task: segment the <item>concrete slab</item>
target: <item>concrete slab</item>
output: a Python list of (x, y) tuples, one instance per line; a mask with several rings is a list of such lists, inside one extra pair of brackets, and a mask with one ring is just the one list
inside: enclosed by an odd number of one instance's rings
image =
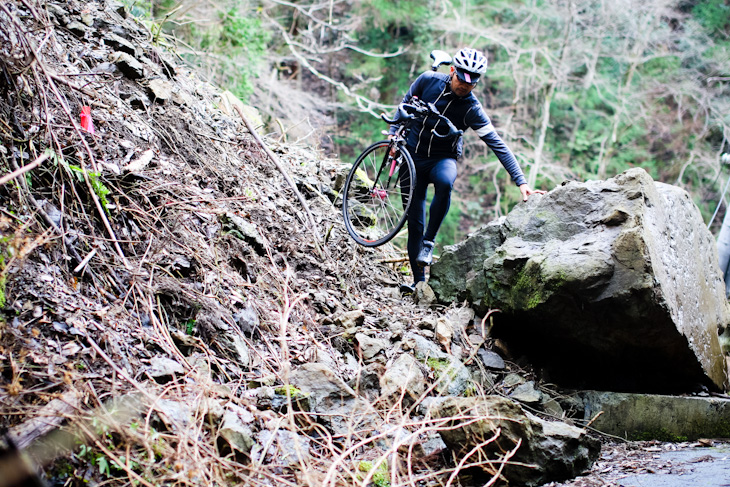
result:
[(648, 473), (627, 476), (619, 480), (617, 485), (621, 487), (685, 487), (689, 486), (714, 487), (725, 487), (730, 485), (730, 449), (727, 445), (721, 448), (715, 448), (698, 451), (689, 451), (667, 452), (657, 455), (659, 459), (672, 466), (668, 472)]
[(701, 438), (730, 438), (730, 398), (716, 397), (676, 396), (587, 391), (579, 394), (583, 402), (586, 421), (601, 413), (591, 426), (599, 431), (631, 440), (644, 440), (655, 439), (665, 441), (683, 441)]

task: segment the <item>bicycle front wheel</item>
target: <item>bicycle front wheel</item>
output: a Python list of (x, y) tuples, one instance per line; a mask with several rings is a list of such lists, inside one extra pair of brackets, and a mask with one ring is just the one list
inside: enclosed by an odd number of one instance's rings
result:
[(389, 155), (390, 141), (384, 140), (371, 145), (357, 159), (347, 177), (343, 190), (343, 203), (342, 208), (346, 229), (356, 242), (366, 247), (374, 247), (384, 244), (393, 238), (405, 224), (415, 185), (415, 167), (410, 155), (405, 149), (397, 148), (394, 157)]

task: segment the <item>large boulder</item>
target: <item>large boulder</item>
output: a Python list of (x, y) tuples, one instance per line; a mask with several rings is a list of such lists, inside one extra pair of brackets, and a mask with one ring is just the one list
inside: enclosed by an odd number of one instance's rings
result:
[(441, 302), (469, 299), (479, 310), (498, 308), (493, 333), (507, 342), (515, 353), (524, 353), (548, 373), (548, 379), (568, 385), (622, 391), (687, 392), (704, 386), (718, 391), (728, 387), (727, 367), (718, 338), (718, 329), (730, 323), (730, 310), (726, 302), (715, 242), (688, 194), (678, 187), (654, 182), (643, 169), (635, 168), (607, 181), (570, 182), (516, 207), (509, 215), (484, 227), (460, 244), (446, 248), (441, 258), (431, 269), (430, 284)]
[(433, 418), (449, 420), (443, 424), (439, 423), (439, 432), (444, 442), (454, 453), (459, 460), (470, 454), (473, 461), (489, 459), (493, 463), (485, 463), (489, 474), (495, 474), (501, 462), (507, 462), (502, 473), (511, 484), (530, 486), (541, 485), (546, 482), (566, 480), (577, 476), (590, 469), (600, 452), (600, 442), (586, 435), (585, 430), (560, 422), (543, 420), (524, 411), (518, 404), (499, 396), (483, 396), (485, 397), (461, 398), (450, 397), (436, 403), (429, 410)]

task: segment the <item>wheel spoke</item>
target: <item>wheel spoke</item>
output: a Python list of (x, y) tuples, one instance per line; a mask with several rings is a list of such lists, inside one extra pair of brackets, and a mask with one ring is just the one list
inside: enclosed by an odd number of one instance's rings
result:
[[(391, 176), (389, 175), (392, 159), (386, 157), (389, 149), (387, 142), (372, 145), (363, 153), (348, 177), (343, 196), (346, 224), (349, 232), (360, 244), (372, 246), (383, 244), (394, 236), (404, 223), (412, 188), (407, 184), (402, 184), (401, 177), (405, 174), (410, 174), (412, 163), (405, 156), (397, 155), (403, 163)], [(408, 194), (403, 194), (404, 188)]]

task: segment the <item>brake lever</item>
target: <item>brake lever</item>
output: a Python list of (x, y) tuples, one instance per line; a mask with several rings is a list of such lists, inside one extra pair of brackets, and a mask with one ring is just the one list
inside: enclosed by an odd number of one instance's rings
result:
[(402, 104), (397, 107), (396, 113), (393, 119), (388, 119), (385, 113), (381, 114), (381, 119), (387, 123), (392, 125), (393, 124), (399, 124), (407, 120), (413, 119), (415, 116), (407, 112), (403, 104)]

